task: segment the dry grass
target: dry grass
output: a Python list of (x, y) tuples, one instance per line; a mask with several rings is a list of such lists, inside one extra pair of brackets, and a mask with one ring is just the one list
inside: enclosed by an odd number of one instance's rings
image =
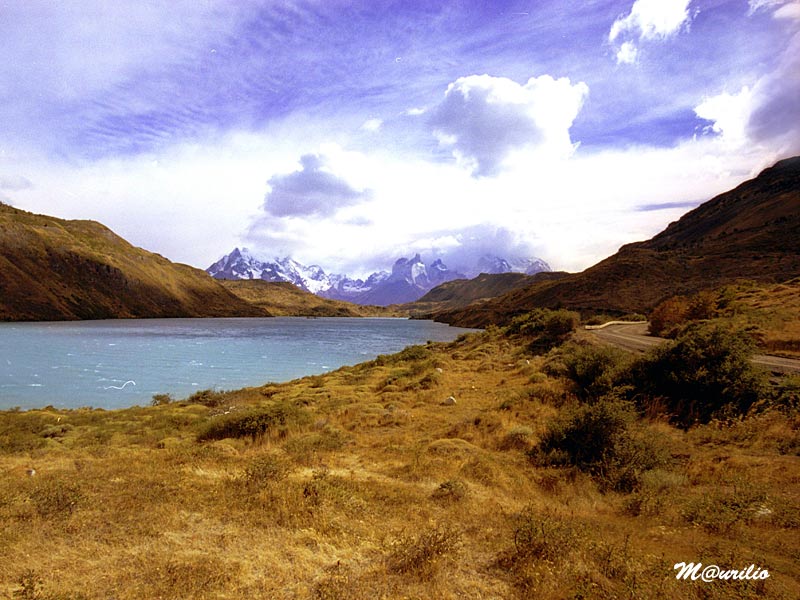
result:
[[(572, 468), (534, 467), (525, 453), (540, 440), (551, 418), (573, 401), (568, 383), (541, 371), (544, 361), (493, 330), (448, 344), (429, 344), (319, 377), (225, 393), (217, 407), (181, 402), (110, 412), (96, 410), (8, 412), (0, 414), (0, 597), (55, 599), (228, 598), (308, 598), (331, 599), (402, 598), (792, 598), (800, 596), (800, 456), (800, 420), (791, 414), (771, 412), (724, 427), (714, 423), (683, 432), (660, 422), (637, 422), (645, 439), (659, 439), (670, 460), (647, 474), (633, 493), (602, 492), (593, 478)], [(672, 564), (697, 560), (736, 569), (753, 563), (770, 571), (766, 582), (676, 582)], [(210, 431), (235, 431), (215, 425), (236, 415), (269, 415), (258, 435), (206, 435)]]

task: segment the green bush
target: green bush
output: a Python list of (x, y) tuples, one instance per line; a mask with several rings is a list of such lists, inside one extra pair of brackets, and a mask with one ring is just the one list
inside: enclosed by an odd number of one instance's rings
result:
[(505, 329), (506, 335), (521, 336), (529, 340), (531, 350), (535, 352), (545, 352), (565, 341), (578, 325), (580, 321), (580, 315), (576, 312), (564, 310), (553, 310), (543, 308), (539, 308), (514, 318)]
[(747, 336), (718, 326), (694, 324), (673, 343), (657, 348), (632, 366), (632, 376), (639, 406), (646, 411), (656, 408), (666, 412), (676, 424), (687, 427), (696, 422), (706, 423), (713, 419), (744, 416), (759, 399), (766, 396), (765, 376), (750, 363), (754, 343)]
[(590, 474), (600, 485), (602, 489), (629, 492), (640, 486), (642, 473), (655, 467), (662, 461), (655, 445), (646, 443), (634, 435), (630, 427), (633, 416), (626, 403), (604, 400), (593, 404), (584, 404), (563, 412), (560, 417), (552, 422), (537, 446), (530, 451), (529, 455), (534, 464), (541, 466), (572, 466)]
[(282, 403), (266, 407), (247, 409), (213, 417), (204, 427), (197, 437), (198, 441), (205, 441), (229, 438), (249, 438), (254, 442), (271, 431), (284, 432), (289, 425), (304, 422), (306, 415), (298, 406), (287, 403)]
[(158, 406), (170, 404), (173, 400), (173, 398), (170, 394), (166, 393), (157, 393), (152, 396), (151, 406)]
[(207, 389), (196, 392), (187, 398), (187, 401), (192, 404), (198, 404), (213, 408), (223, 405), (226, 396), (226, 392), (216, 391), (211, 389)]
[(572, 346), (569, 351), (564, 353), (563, 360), (567, 377), (573, 381), (576, 387), (575, 392), (581, 400), (593, 401), (613, 392), (619, 393), (628, 389), (630, 375), (629, 368), (632, 361), (630, 353), (608, 346)]

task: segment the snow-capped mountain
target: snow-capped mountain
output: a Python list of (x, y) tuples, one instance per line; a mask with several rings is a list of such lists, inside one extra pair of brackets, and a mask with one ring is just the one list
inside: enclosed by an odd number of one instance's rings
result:
[(365, 304), (384, 305), (413, 302), (438, 285), (456, 279), (462, 279), (484, 273), (524, 272), (530, 274), (541, 271), (550, 271), (549, 265), (539, 259), (514, 259), (510, 261), (491, 255), (483, 255), (473, 269), (466, 269), (467, 275), (448, 268), (440, 258), (426, 266), (419, 253), (410, 258), (400, 258), (393, 264), (391, 272), (381, 271), (375, 272), (365, 279), (354, 278), (340, 274), (328, 274), (318, 265), (306, 266), (289, 257), (266, 259), (253, 254), (245, 248), (237, 248), (206, 269), (211, 276), (220, 279), (259, 279), (276, 282), (289, 282), (305, 290), (326, 298)]
[(538, 258), (529, 258), (515, 257), (509, 260), (493, 255), (486, 254), (481, 256), (473, 268), (466, 270), (469, 277), (473, 278), (482, 273), (493, 274), (512, 272), (524, 273), (530, 275), (544, 271), (548, 272), (552, 269), (546, 262)]
[(213, 277), (220, 279), (260, 279), (273, 282), (289, 282), (305, 290), (316, 294), (333, 286), (330, 278), (319, 265), (305, 266), (289, 257), (269, 259), (265, 259), (254, 256), (247, 248), (236, 248), (205, 270)]

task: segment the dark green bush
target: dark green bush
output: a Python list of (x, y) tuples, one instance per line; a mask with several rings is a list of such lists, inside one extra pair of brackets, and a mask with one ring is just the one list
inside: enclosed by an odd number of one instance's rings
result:
[(754, 343), (746, 335), (714, 325), (692, 324), (673, 344), (659, 347), (633, 365), (632, 375), (637, 394), (637, 402), (644, 411), (656, 409), (667, 413), (676, 424), (687, 427), (696, 422), (706, 423), (713, 418), (741, 417), (761, 398), (766, 397), (765, 376), (750, 363)]
[(157, 393), (152, 396), (151, 405), (154, 406), (158, 406), (170, 404), (173, 400), (173, 397), (168, 393)]
[(563, 358), (566, 374), (575, 384), (575, 391), (579, 398), (589, 401), (593, 401), (613, 392), (620, 393), (628, 388), (630, 376), (629, 368), (632, 361), (631, 354), (622, 350), (608, 346), (572, 346), (569, 351), (564, 354)]
[(639, 486), (642, 473), (655, 467), (660, 463), (658, 448), (653, 444), (646, 443), (633, 434), (630, 425), (634, 417), (627, 403), (604, 400), (593, 404), (584, 404), (563, 412), (560, 417), (552, 422), (537, 446), (529, 452), (530, 459), (539, 466), (572, 466), (590, 474), (596, 479), (602, 488), (626, 492), (632, 491)]
[(187, 401), (192, 404), (198, 404), (213, 408), (221, 406), (224, 402), (226, 396), (226, 392), (216, 391), (211, 389), (207, 389), (196, 392), (187, 398)]
[(578, 325), (580, 321), (580, 315), (576, 312), (564, 310), (553, 310), (542, 308), (538, 308), (514, 318), (505, 329), (506, 334), (512, 336), (519, 335), (529, 340), (531, 350), (535, 352), (545, 352), (565, 341)]
[(297, 406), (286, 402), (266, 407), (252, 408), (212, 417), (198, 436), (198, 441), (217, 440), (227, 438), (250, 438), (254, 442), (268, 433), (274, 431), (278, 432), (285, 431), (289, 425), (304, 422), (306, 414)]

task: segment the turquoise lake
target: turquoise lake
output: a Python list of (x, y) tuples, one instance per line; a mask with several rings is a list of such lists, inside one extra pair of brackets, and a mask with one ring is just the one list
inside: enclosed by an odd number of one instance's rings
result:
[(107, 409), (149, 404), (154, 393), (168, 393), (178, 400), (202, 389), (224, 390), (284, 381), (374, 359), (377, 355), (396, 352), (407, 346), (432, 341), (450, 341), (468, 330), (429, 321), (383, 318), (223, 318), (219, 319), (162, 319), (0, 324), (0, 410), (15, 407), (26, 409), (50, 405), (60, 408), (94, 407)]

